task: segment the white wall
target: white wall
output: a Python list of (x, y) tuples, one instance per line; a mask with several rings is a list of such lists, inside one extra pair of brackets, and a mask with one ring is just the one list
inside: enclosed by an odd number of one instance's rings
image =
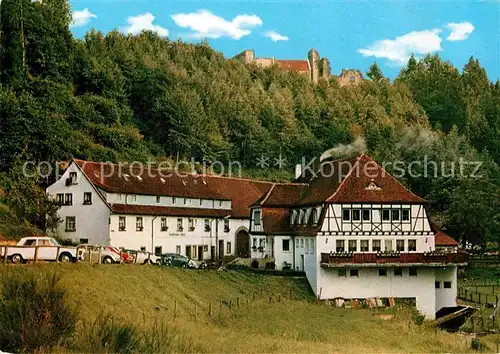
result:
[[(293, 240), (291, 236), (274, 236), (274, 249), (273, 256), (275, 259), (276, 269), (280, 270), (284, 267), (284, 262), (291, 263), (293, 267), (293, 255), (295, 244), (294, 246)], [(283, 251), (283, 240), (289, 240), (289, 244), (290, 246), (289, 251)]]
[[(435, 281), (439, 283), (440, 287), (435, 289), (436, 305), (435, 311), (437, 311), (444, 307), (452, 307), (457, 306), (456, 300), (457, 294), (457, 266), (447, 266), (445, 267), (435, 268)], [(444, 284), (445, 280), (451, 282), (451, 288), (444, 288)]]
[[(250, 257), (253, 258), (264, 258), (267, 256), (265, 255), (270, 255), (271, 250), (270, 249), (270, 245), (267, 244), (267, 238), (266, 236), (258, 235), (251, 235), (250, 238), (250, 250), (251, 252)], [(259, 250), (259, 247), (262, 247), (262, 250)], [(255, 245), (256, 249), (253, 249)]]
[(107, 193), (106, 197), (109, 204), (130, 204), (137, 205), (160, 206), (169, 206), (193, 208), (214, 209), (231, 210), (231, 201), (222, 200), (204, 199), (200, 200), (195, 198), (189, 198), (166, 196), (161, 196), (158, 203), (156, 195), (135, 195), (129, 194)]
[[(55, 233), (56, 236), (66, 239), (70, 239), (74, 242), (79, 243), (81, 239), (88, 239), (91, 244), (109, 244), (109, 230), (108, 226), (110, 213), (108, 208), (91, 184), (81, 172), (77, 166), (73, 163), (68, 168), (60, 179), (52, 185), (47, 188), (47, 192), (51, 197), (56, 198), (56, 194), (61, 193), (72, 193), (73, 205), (64, 205), (59, 209), (58, 214), (63, 221), (58, 227)], [(76, 219), (76, 232), (66, 232), (66, 216), (74, 216)], [(66, 180), (71, 172), (77, 172), (77, 183), (66, 187)], [(92, 205), (83, 205), (84, 192), (92, 192)]]
[(409, 276), (409, 268), (403, 268), (403, 277), (394, 276), (394, 268), (387, 268), (387, 276), (379, 276), (378, 272), (379, 268), (354, 268), (359, 270), (359, 277), (351, 277), (347, 268), (347, 276), (338, 276), (338, 268), (319, 268), (317, 283), (318, 293), (321, 293), (321, 299), (331, 299), (339, 297), (348, 299), (355, 298), (361, 299), (379, 297), (386, 298), (390, 297), (399, 298), (416, 298), (416, 308), (429, 319), (435, 319), (436, 305), (434, 287), (434, 281), (435, 277), (433, 268), (423, 267), (417, 269), (417, 276)]
[[(136, 215), (119, 215), (115, 214), (111, 216), (110, 233), (111, 244), (117, 247), (122, 247), (132, 249), (141, 249), (141, 247), (145, 247), (147, 251), (155, 252), (155, 247), (162, 247), (162, 253), (175, 253), (178, 251), (177, 246), (180, 246), (180, 253), (185, 255), (186, 250), (186, 246), (207, 246), (207, 250), (203, 254), (203, 259), (209, 259), (211, 255), (210, 251), (212, 246), (217, 247), (216, 241), (224, 241), (224, 256), (234, 255), (236, 246), (236, 231), (242, 227), (248, 228), (248, 219), (229, 219), (229, 231), (225, 233), (223, 220), (219, 220), (218, 225), (218, 231), (216, 236), (216, 222), (213, 218), (211, 224), (211, 231), (205, 231), (205, 218), (193, 218), (195, 229), (192, 231), (189, 230), (189, 217), (176, 217), (170, 216), (166, 217), (167, 221), (168, 231), (161, 231), (161, 215), (155, 218), (152, 216), (142, 216), (143, 220), (143, 231), (136, 230)], [(119, 231), (119, 217), (122, 216), (126, 218), (126, 231)], [(183, 232), (177, 230), (177, 218), (183, 219)], [(232, 244), (228, 251), (228, 243)], [(194, 257), (193, 253), (187, 256)]]

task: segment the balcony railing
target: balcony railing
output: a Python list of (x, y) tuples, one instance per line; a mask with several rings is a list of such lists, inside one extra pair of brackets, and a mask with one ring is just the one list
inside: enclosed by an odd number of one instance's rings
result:
[(438, 252), (416, 253), (398, 253), (393, 252), (389, 253), (321, 253), (321, 265), (324, 267), (334, 266), (339, 265), (340, 266), (352, 264), (355, 265), (376, 266), (380, 265), (381, 266), (391, 264), (437, 264), (435, 265), (452, 263), (459, 264), (464, 264), (468, 262), (469, 257), (467, 253), (462, 252), (450, 253)]

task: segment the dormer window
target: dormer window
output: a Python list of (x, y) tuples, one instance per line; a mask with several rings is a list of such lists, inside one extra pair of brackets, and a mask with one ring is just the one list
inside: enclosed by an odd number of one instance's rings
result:
[(350, 221), (351, 215), (351, 210), (349, 209), (343, 209), (342, 218), (343, 221)]
[(69, 175), (70, 180), (70, 184), (77, 184), (77, 172), (70, 172)]
[(259, 210), (255, 210), (254, 213), (254, 225), (259, 226), (261, 223), (261, 211)]
[(131, 202), (137, 202), (137, 195), (133, 194), (131, 196), (130, 194)]
[(316, 208), (313, 208), (312, 211), (312, 220), (314, 224), (317, 224), (318, 220), (318, 216), (317, 218), (318, 213)]

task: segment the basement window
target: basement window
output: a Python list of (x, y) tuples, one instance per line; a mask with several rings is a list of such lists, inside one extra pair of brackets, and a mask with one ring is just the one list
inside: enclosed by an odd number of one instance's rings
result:
[(379, 269), (378, 272), (379, 276), (381, 276), (386, 277), (387, 275), (387, 269)]
[(449, 281), (444, 281), (443, 287), (446, 289), (450, 289), (451, 287), (451, 282)]
[(402, 268), (394, 268), (394, 276), (397, 277), (402, 277), (403, 273), (403, 272)]
[(438, 289), (440, 288), (440, 283), (441, 282), (437, 281), (435, 283), (435, 288)]
[(350, 276), (353, 277), (359, 277), (359, 270), (357, 269), (351, 269), (350, 272)]
[(409, 268), (409, 275), (412, 276), (417, 276), (417, 268)]
[(347, 274), (346, 269), (338, 269), (338, 277), (346, 277)]

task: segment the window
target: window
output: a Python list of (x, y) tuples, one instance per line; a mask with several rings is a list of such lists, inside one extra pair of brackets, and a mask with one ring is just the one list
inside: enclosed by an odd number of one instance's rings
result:
[(303, 212), (304, 218), (303, 223), (306, 224), (307, 224), (309, 219), (310, 209), (304, 209)]
[(383, 209), (382, 212), (382, 220), (385, 221), (390, 221), (390, 210), (386, 209)]
[(76, 184), (77, 178), (77, 173), (75, 172), (70, 172), (69, 175), (72, 184)]
[(361, 211), (359, 209), (355, 209), (353, 210), (352, 211), (352, 221), (360, 221), (361, 217)]
[(405, 241), (403, 240), (396, 240), (396, 250), (399, 252), (404, 252), (405, 248)]
[(57, 204), (62, 205), (64, 204), (64, 194), (60, 193), (62, 194), (57, 194), (56, 196), (56, 200)]
[(409, 275), (412, 276), (417, 276), (417, 268), (409, 268)]
[(303, 248), (304, 248), (304, 239), (300, 239), (300, 247)]
[(168, 229), (167, 223), (167, 219), (166, 217), (162, 217), (161, 220), (161, 231), (167, 231)]
[(379, 269), (378, 272), (379, 276), (381, 276), (386, 277), (387, 275), (387, 269)]
[(416, 251), (416, 240), (408, 240), (408, 251)]
[(193, 218), (188, 218), (188, 225), (189, 231), (194, 231), (195, 229), (195, 219)]
[(145, 252), (146, 251), (146, 247), (142, 246), (144, 247), (140, 247), (140, 251)]
[(290, 251), (290, 241), (289, 239), (285, 239), (283, 240), (282, 241), (282, 250), (285, 251)]
[(291, 216), (291, 225), (294, 225), (296, 221), (297, 215), (297, 211), (295, 210), (293, 210)]
[(177, 221), (177, 231), (183, 231), (183, 220), (182, 218), (178, 218)]
[(183, 200), (183, 204), (186, 205), (187, 203), (187, 198), (184, 198)]
[(345, 240), (336, 240), (336, 252), (345, 252)]
[(400, 211), (399, 209), (396, 209), (392, 210), (392, 221), (400, 221)]
[(439, 281), (435, 281), (435, 288), (438, 289), (440, 288), (440, 282)]
[(372, 243), (372, 252), (380, 252), (381, 250), (381, 240), (373, 240)]
[(204, 228), (205, 232), (209, 232), (211, 230), (210, 219), (204, 219)]
[(160, 203), (161, 201), (161, 197), (160, 196), (156, 196), (156, 203)]
[(71, 232), (76, 231), (76, 217), (72, 216), (67, 216), (66, 219), (66, 230), (67, 232)]
[(24, 244), (24, 246), (35, 246), (36, 244), (36, 240), (34, 239), (28, 239), (30, 240), (26, 240)]
[(369, 241), (367, 240), (361, 240), (360, 243), (360, 251), (363, 252), (368, 252), (369, 250)]
[(315, 249), (314, 251), (314, 239), (311, 239), (310, 242), (310, 252), (313, 253), (314, 253)]
[(117, 200), (120, 201), (122, 200), (122, 194), (117, 194)]
[(305, 241), (305, 253), (308, 254), (309, 252), (309, 239), (306, 238)]
[(66, 194), (65, 195), (65, 205), (72, 205), (72, 194), (70, 193)]
[(295, 242), (296, 248), (299, 248), (300, 241), (299, 240), (301, 239), (296, 239)]
[(192, 246), (191, 250), (192, 254), (191, 257), (193, 258), (197, 258), (197, 248), (196, 246)]
[(172, 204), (176, 204), (176, 197), (172, 197)]
[(155, 249), (154, 253), (156, 254), (154, 255), (161, 255), (162, 253), (162, 246), (156, 246)]
[(178, 245), (176, 247), (176, 254), (180, 254), (181, 252), (181, 247), (182, 246)]
[(257, 248), (257, 238), (254, 237), (252, 240), (252, 246), (253, 248)]
[(231, 254), (232, 250), (232, 246), (231, 242), (227, 242), (226, 248), (226, 252), (227, 254)]
[(230, 231), (229, 220), (230, 219), (224, 219), (224, 232), (226, 232), (226, 233)]
[(353, 277), (359, 277), (359, 270), (357, 269), (350, 269), (350, 276)]
[(348, 209), (343, 209), (342, 220), (345, 221), (350, 221), (350, 210)]
[(451, 282), (449, 281), (444, 281), (443, 287), (447, 289), (450, 289), (451, 287)]
[(80, 238), (79, 240), (80, 244), (88, 244), (89, 240), (86, 238)]
[(119, 219), (119, 231), (125, 231), (126, 229), (126, 217), (122, 216), (120, 216)]
[(409, 221), (410, 219), (410, 210), (408, 209), (403, 209), (402, 212), (402, 221)]
[(362, 217), (363, 221), (370, 221), (370, 210), (362, 210)]
[(355, 240), (349, 240), (348, 243), (348, 248), (349, 252), (357, 252), (357, 241)]
[(338, 269), (338, 277), (346, 277), (347, 274), (346, 269)]
[(403, 273), (403, 272), (402, 268), (394, 268), (394, 274), (395, 278), (396, 276), (398, 277), (402, 277)]
[(312, 220), (313, 224), (316, 224), (318, 221), (317, 213), (317, 209), (315, 208), (313, 208), (312, 211)]
[(259, 210), (255, 210), (254, 213), (254, 225), (259, 226), (261, 223), (261, 211)]
[(136, 217), (136, 231), (143, 231), (143, 217)]
[(131, 195), (130, 196), (131, 202), (137, 202), (137, 195), (133, 194)]
[(385, 251), (393, 251), (393, 241), (391, 240), (385, 240)]
[(85, 192), (84, 195), (84, 200), (83, 204), (88, 205), (92, 204), (92, 193), (90, 192)]

